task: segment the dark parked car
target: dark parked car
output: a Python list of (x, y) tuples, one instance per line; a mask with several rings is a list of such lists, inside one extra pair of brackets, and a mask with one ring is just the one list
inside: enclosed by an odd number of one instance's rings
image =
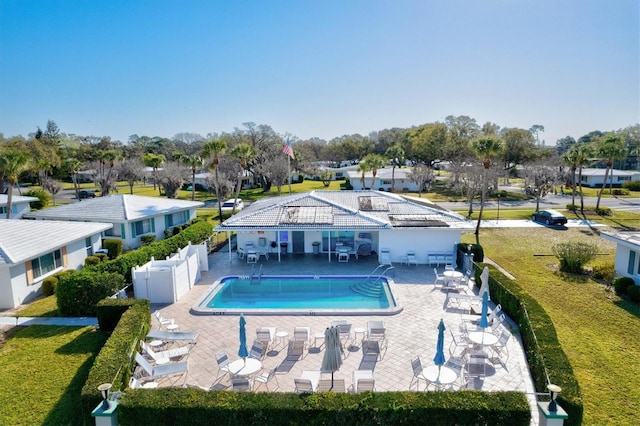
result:
[(566, 217), (562, 214), (554, 210), (549, 209), (536, 212), (534, 212), (532, 216), (532, 220), (538, 222), (543, 223), (547, 225), (565, 225), (568, 221)]
[(91, 190), (82, 190), (80, 191), (79, 192), (79, 198), (82, 199), (95, 198), (96, 196), (96, 195), (95, 191)]

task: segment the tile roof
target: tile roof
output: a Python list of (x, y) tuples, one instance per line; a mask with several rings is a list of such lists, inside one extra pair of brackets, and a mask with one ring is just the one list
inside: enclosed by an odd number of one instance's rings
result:
[(15, 264), (50, 252), (68, 244), (88, 237), (111, 228), (113, 225), (109, 223), (57, 221), (42, 221), (11, 219), (0, 219), (0, 264)]
[(471, 229), (472, 225), (460, 215), (435, 206), (429, 203), (420, 203), (398, 195), (383, 192), (367, 190), (363, 191), (320, 191), (269, 198), (257, 201), (219, 225), (215, 230), (262, 229), (276, 228), (281, 229), (383, 229), (414, 227), (423, 228), (444, 227), (464, 229)]
[(26, 214), (24, 217), (40, 219), (65, 220), (85, 220), (105, 222), (119, 222), (135, 220), (157, 215), (170, 213), (204, 206), (205, 203), (165, 198), (140, 196), (125, 194), (117, 194), (104, 197), (98, 197), (71, 204), (64, 205)]

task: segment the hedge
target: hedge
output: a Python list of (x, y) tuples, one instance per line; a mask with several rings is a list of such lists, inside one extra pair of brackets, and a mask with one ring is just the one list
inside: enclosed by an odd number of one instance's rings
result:
[(154, 242), (148, 245), (126, 253), (112, 260), (84, 268), (89, 269), (99, 272), (113, 272), (121, 274), (125, 277), (126, 282), (131, 282), (131, 270), (133, 267), (140, 266), (150, 261), (152, 257), (155, 259), (164, 259), (173, 253), (184, 247), (190, 242), (194, 244), (199, 244), (209, 238), (213, 231), (213, 226), (210, 222), (204, 221), (199, 221), (186, 228), (178, 234), (164, 240)]
[(480, 275), (483, 268), (488, 267), (490, 271), (489, 285), (491, 300), (497, 304), (501, 304), (503, 310), (518, 324), (525, 352), (533, 379), (536, 392), (548, 392), (546, 386), (550, 383), (558, 385), (563, 389), (556, 400), (568, 414), (569, 418), (563, 423), (568, 426), (582, 424), (583, 412), (583, 404), (579, 384), (574, 374), (570, 363), (558, 340), (554, 326), (552, 321), (542, 306), (515, 282), (504, 275), (492, 265), (480, 263), (476, 269), (476, 286), (481, 283)]
[(141, 424), (143, 418), (145, 425), (198, 425), (202, 424), (283, 425), (303, 424), (308, 425), (414, 425), (418, 424), (441, 425), (491, 425), (526, 426), (530, 424), (531, 412), (525, 394), (516, 392), (492, 392), (470, 391), (448, 392), (423, 392), (323, 393), (309, 394), (219, 391), (207, 391), (196, 388), (162, 388), (153, 390), (141, 389), (128, 390), (119, 401), (118, 414), (118, 424), (124, 426)]
[[(150, 325), (150, 307), (148, 299), (114, 299), (108, 298), (99, 302), (96, 308), (101, 331), (109, 332), (101, 328), (104, 323), (107, 328), (112, 324), (117, 324), (111, 335), (95, 359), (81, 392), (81, 400), (84, 424), (89, 425), (95, 424), (91, 413), (102, 399), (96, 388), (103, 383), (111, 383), (114, 390), (125, 389), (132, 374), (134, 365), (132, 356), (137, 349), (138, 341), (147, 335)], [(117, 318), (118, 312), (122, 312), (121, 317)]]
[(124, 287), (124, 280), (121, 274), (113, 273), (98, 273), (84, 270), (72, 274), (60, 276), (56, 291), (58, 312), (60, 316), (74, 317), (79, 316), (96, 316), (96, 304), (102, 299), (112, 295)]

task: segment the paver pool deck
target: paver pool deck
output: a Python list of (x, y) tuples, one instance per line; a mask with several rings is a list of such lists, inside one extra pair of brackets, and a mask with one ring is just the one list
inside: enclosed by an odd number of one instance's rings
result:
[[(382, 359), (374, 362), (363, 357), (360, 340), (355, 341), (349, 349), (341, 367), (334, 375), (335, 379), (344, 379), (348, 388), (352, 383), (353, 371), (361, 369), (373, 370), (376, 391), (407, 391), (412, 378), (411, 359), (419, 355), (424, 367), (433, 365), (439, 322), (442, 317), (447, 329), (445, 333), (445, 357), (449, 358), (449, 346), (452, 340), (449, 330), (456, 330), (467, 312), (459, 310), (445, 309), (446, 294), (439, 286), (435, 286), (433, 268), (425, 265), (395, 265), (390, 277), (396, 282), (392, 292), (403, 310), (396, 315), (253, 315), (249, 312), (244, 313), (247, 324), (247, 343), (249, 347), (256, 335), (255, 330), (260, 327), (276, 327), (278, 331), (286, 331), (291, 338), (295, 326), (311, 327), (310, 349), (302, 359), (294, 362), (286, 361), (286, 340), (267, 353), (262, 362), (265, 369), (278, 367), (277, 380), (280, 392), (294, 392), (294, 380), (305, 370), (320, 370), (325, 346), (314, 348), (313, 334), (323, 332), (335, 320), (349, 320), (353, 328), (366, 326), (369, 320), (381, 320), (385, 323), (388, 347)], [(228, 377), (215, 382), (218, 370), (214, 355), (219, 351), (226, 350), (231, 361), (237, 359), (239, 315), (195, 315), (190, 309), (211, 290), (214, 282), (221, 277), (229, 275), (250, 275), (252, 265), (223, 249), (209, 255), (209, 270), (195, 286), (177, 302), (170, 305), (152, 306), (152, 310), (159, 309), (164, 318), (173, 318), (181, 331), (197, 331), (200, 335), (188, 358), (189, 370), (185, 384), (216, 389), (231, 389)], [(275, 254), (268, 260), (261, 261), (264, 275), (369, 275), (378, 265), (376, 256), (361, 257), (342, 264), (336, 261), (328, 262), (326, 255), (307, 255), (285, 255), (279, 263)], [(486, 391), (518, 391), (527, 393), (532, 409), (532, 414), (537, 418), (533, 386), (518, 331), (512, 321), (508, 320), (506, 325), (515, 333), (508, 343), (509, 358), (504, 365), (488, 363), (486, 379), (473, 381), (474, 387)], [(156, 318), (152, 315), (151, 329), (158, 329)], [(257, 391), (265, 391), (265, 386), (259, 386)], [(332, 374), (326, 373), (323, 377), (330, 378)]]

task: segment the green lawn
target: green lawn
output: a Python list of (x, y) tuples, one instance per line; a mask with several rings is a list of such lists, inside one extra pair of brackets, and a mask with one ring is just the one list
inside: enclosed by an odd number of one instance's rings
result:
[[(597, 244), (601, 254), (595, 262), (614, 262), (615, 244), (599, 237), (595, 231), (587, 228), (574, 228), (563, 230), (540, 228), (534, 233), (525, 228), (495, 228), (480, 230), (480, 241), (487, 256), (516, 277), (518, 283), (542, 304), (553, 321), (561, 343), (568, 356), (581, 387), (584, 404), (584, 425), (626, 425), (637, 424), (637, 403), (640, 399), (640, 387), (637, 382), (640, 375), (640, 341), (637, 337), (637, 331), (640, 327), (640, 306), (621, 299), (611, 292), (606, 291), (603, 285), (586, 278), (562, 274), (556, 271), (558, 260), (550, 254), (552, 245), (564, 241), (587, 241)], [(475, 236), (470, 234), (463, 238), (464, 242), (475, 242)]]

